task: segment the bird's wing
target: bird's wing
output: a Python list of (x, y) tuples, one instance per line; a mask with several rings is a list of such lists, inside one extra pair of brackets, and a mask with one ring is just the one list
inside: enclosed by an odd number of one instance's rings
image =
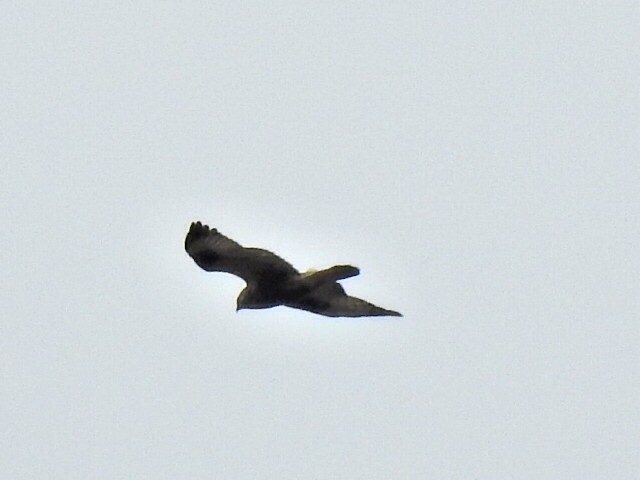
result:
[(298, 271), (286, 261), (269, 251), (253, 248), (245, 248), (236, 242), (219, 233), (216, 228), (210, 228), (200, 222), (193, 222), (185, 239), (185, 249), (198, 265), (206, 271), (231, 273), (242, 278), (247, 284), (282, 281), (293, 275), (297, 275)]
[(304, 297), (293, 303), (287, 305), (291, 307), (306, 310), (319, 314), (332, 317), (350, 317), (373, 316), (403, 316), (398, 312), (379, 307), (361, 299), (347, 295), (342, 286), (337, 283), (331, 283), (314, 290), (311, 294)]

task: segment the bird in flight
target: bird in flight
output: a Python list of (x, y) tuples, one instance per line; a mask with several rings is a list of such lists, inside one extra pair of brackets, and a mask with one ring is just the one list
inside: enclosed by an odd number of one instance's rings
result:
[(246, 248), (199, 221), (192, 223), (185, 239), (185, 249), (199, 267), (207, 271), (232, 273), (246, 281), (246, 286), (238, 295), (236, 311), (243, 309), (264, 309), (282, 305), (332, 317), (391, 316), (403, 316), (398, 312), (382, 308), (358, 298), (347, 295), (345, 291), (338, 281), (358, 275), (360, 269), (347, 265), (337, 265), (324, 270), (301, 273), (290, 264), (270, 251), (256, 248)]

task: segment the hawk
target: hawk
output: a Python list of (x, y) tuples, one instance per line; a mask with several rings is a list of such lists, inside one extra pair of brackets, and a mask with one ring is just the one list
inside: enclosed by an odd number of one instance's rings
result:
[(382, 308), (358, 298), (347, 295), (345, 291), (338, 281), (358, 275), (360, 269), (347, 265), (337, 265), (324, 270), (301, 273), (290, 264), (270, 251), (257, 248), (246, 248), (199, 221), (192, 223), (185, 239), (185, 250), (201, 268), (210, 272), (225, 272), (238, 276), (246, 282), (246, 286), (238, 295), (236, 311), (243, 309), (264, 309), (282, 305), (332, 317), (389, 316), (403, 316), (398, 312)]

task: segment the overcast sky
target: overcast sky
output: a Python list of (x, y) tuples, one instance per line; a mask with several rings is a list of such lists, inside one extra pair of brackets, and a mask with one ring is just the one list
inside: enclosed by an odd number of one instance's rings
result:
[[(0, 471), (6, 479), (640, 479), (640, 252), (639, 10), (637, 2), (505, 1), (314, 2), (273, 0), (266, 2), (4, 2), (0, 19), (0, 199), (2, 288), (0, 292)], [(235, 312), (235, 300), (244, 283), (235, 276), (202, 272), (183, 251), (184, 234), (193, 220), (201, 220), (244, 245), (271, 249), (301, 269), (347, 263), (361, 267), (361, 276), (342, 282), (349, 292), (404, 314), (404, 318), (332, 319), (290, 309)]]

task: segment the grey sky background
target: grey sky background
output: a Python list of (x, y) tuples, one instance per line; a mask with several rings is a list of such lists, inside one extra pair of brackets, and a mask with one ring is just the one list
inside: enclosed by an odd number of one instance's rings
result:
[[(639, 242), (639, 15), (637, 2), (267, 2), (54, 2), (5, 2), (0, 19), (1, 290), (0, 321), (0, 472), (10, 479), (632, 479), (640, 478)], [(183, 251), (183, 238), (192, 220), (203, 220), (244, 245), (271, 249), (302, 269), (349, 262), (362, 268), (361, 276), (343, 282), (349, 292), (405, 314), (403, 319), (329, 319), (290, 309), (234, 312), (240, 279), (201, 272)]]

